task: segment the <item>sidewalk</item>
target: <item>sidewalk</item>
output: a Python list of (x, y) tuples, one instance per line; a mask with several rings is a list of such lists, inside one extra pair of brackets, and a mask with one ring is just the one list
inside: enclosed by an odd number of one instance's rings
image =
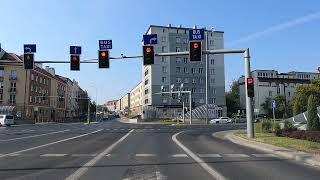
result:
[(235, 130), (231, 130), (233, 131), (223, 131), (211, 134), (213, 136), (221, 139), (225, 139), (239, 145), (262, 151), (276, 155), (279, 157), (294, 160), (300, 163), (302, 163), (314, 166), (320, 168), (320, 156), (308, 153), (293, 150), (285, 148), (262, 143), (254, 141), (255, 140), (248, 140), (234, 135)]

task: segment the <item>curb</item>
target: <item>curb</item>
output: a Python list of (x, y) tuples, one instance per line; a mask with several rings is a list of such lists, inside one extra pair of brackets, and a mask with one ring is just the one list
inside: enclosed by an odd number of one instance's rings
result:
[(251, 140), (248, 140), (237, 136), (233, 134), (236, 130), (233, 130), (229, 131), (223, 131), (211, 134), (214, 138), (215, 137), (228, 140), (234, 143), (239, 145), (248, 147), (253, 149), (262, 151), (273, 154), (279, 157), (294, 160), (300, 163), (306, 164), (320, 168), (320, 159), (318, 156), (312, 155), (312, 154), (293, 150), (285, 148), (267, 144)]

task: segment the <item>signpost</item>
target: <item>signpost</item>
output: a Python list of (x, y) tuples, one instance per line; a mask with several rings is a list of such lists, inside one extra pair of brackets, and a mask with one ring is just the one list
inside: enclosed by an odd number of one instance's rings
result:
[(36, 53), (36, 44), (25, 44), (24, 47), (24, 54), (27, 54)]
[(144, 45), (158, 44), (157, 43), (157, 34), (150, 34), (148, 35), (143, 35), (143, 39)]
[(275, 115), (276, 101), (274, 100), (272, 100), (272, 106), (273, 114), (274, 124), (275, 122)]
[(99, 40), (99, 50), (105, 50), (112, 49), (112, 40)]
[(73, 55), (81, 55), (82, 51), (81, 46), (70, 46), (70, 54)]
[(204, 29), (190, 29), (189, 32), (189, 39), (190, 41), (199, 40), (203, 40), (204, 38)]

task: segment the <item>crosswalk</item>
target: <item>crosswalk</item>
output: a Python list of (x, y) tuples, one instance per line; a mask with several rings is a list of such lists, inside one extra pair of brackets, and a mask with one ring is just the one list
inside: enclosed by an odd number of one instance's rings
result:
[[(198, 153), (197, 156), (201, 158), (220, 158), (218, 159), (225, 158), (274, 158), (278, 156), (271, 154), (263, 154), (265, 153), (259, 154), (248, 154), (234, 153), (232, 154), (228, 153), (224, 154), (212, 153)], [(75, 154), (57, 153), (34, 154), (28, 154), (18, 153), (16, 154), (11, 154), (7, 157), (35, 157), (48, 158), (52, 157), (56, 158), (63, 157), (94, 157), (98, 155), (95, 153), (79, 153)], [(130, 155), (135, 158), (164, 158), (164, 156), (164, 155), (155, 154), (151, 153), (138, 153), (136, 154)], [(190, 158), (187, 154), (181, 153), (177, 154), (170, 154), (165, 156), (167, 158)], [(106, 157), (113, 158), (118, 158), (122, 154), (108, 154), (104, 156)]]

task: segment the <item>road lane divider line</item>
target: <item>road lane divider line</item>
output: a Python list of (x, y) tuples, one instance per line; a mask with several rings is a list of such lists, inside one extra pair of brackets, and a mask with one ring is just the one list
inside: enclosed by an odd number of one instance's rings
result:
[(70, 156), (75, 157), (85, 157), (90, 156), (90, 157), (98, 155), (96, 154), (73, 154)]
[(25, 139), (29, 138), (40, 137), (42, 136), (55, 134), (69, 131), (71, 130), (69, 129), (65, 130), (59, 131), (48, 133), (35, 135), (22, 137), (10, 139), (2, 140), (0, 140), (0, 142), (7, 142), (17, 140)]
[(21, 153), (37, 149), (44, 147), (45, 147), (56, 144), (68, 141), (82, 137), (87, 136), (101, 131), (104, 129), (101, 129), (88, 133), (76, 136), (75, 136), (68, 138), (57, 141), (56, 141), (49, 143), (33, 147), (14, 152), (1, 155), (0, 154), (0, 158), (10, 156), (12, 155)]
[(44, 154), (40, 155), (40, 157), (63, 157), (67, 155), (68, 154)]
[(199, 157), (208, 158), (216, 157), (214, 158), (218, 157), (220, 158), (223, 157), (219, 154), (198, 154)]
[(174, 158), (181, 157), (188, 157), (188, 155), (186, 154), (173, 154), (172, 157), (176, 157)]
[(208, 173), (214, 178), (220, 180), (225, 180), (226, 178), (217, 171), (208, 165), (208, 164), (195, 154), (189, 149), (185, 146), (179, 141), (177, 140), (177, 136), (185, 131), (182, 131), (177, 133), (172, 136), (172, 140), (182, 149), (184, 150), (186, 154), (187, 154), (195, 161)]
[(157, 155), (153, 154), (137, 154), (134, 156), (139, 157), (154, 157)]
[(114, 143), (111, 145), (109, 147), (99, 154), (85, 164), (83, 165), (72, 174), (66, 178), (64, 179), (67, 180), (76, 180), (78, 179), (88, 171), (90, 166), (93, 166), (95, 164), (104, 157), (108, 154), (109, 154), (111, 150), (112, 150), (119, 144), (127, 138), (134, 130), (133, 128), (131, 131), (130, 131)]
[(243, 154), (224, 154), (225, 156), (233, 158), (246, 158), (251, 156), (244, 154)]

